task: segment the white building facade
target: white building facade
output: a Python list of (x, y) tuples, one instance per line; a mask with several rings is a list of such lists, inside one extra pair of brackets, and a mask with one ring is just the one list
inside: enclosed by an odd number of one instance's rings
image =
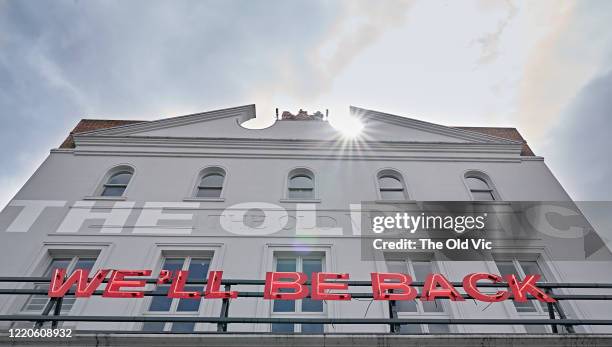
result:
[[(360, 203), (366, 201), (565, 201), (571, 199), (540, 157), (533, 155), (514, 129), (459, 129), (354, 107), (350, 111), (364, 126), (358, 137), (346, 138), (321, 117), (310, 116), (279, 120), (266, 129), (247, 129), (240, 124), (256, 116), (255, 105), (251, 105), (147, 122), (82, 121), (80, 129), (59, 148), (55, 148), (0, 215), (0, 250), (1, 276), (48, 276), (53, 268), (128, 269), (189, 270), (194, 279), (203, 278), (208, 270), (223, 270), (225, 279), (263, 279), (268, 271), (329, 272), (350, 273), (351, 280), (369, 280), (370, 272), (404, 272), (421, 281), (428, 272), (441, 272), (454, 282), (471, 272), (508, 273), (541, 273), (549, 282), (605, 282), (610, 280), (609, 262), (556, 262), (547, 258), (546, 244), (519, 249), (523, 256), (455, 262), (441, 261), (426, 257), (396, 257), (381, 261), (368, 261), (361, 259)], [(388, 303), (363, 299), (347, 301), (275, 301), (241, 297), (230, 302), (229, 317), (389, 318)], [(219, 316), (223, 300), (173, 300), (162, 296), (139, 299), (94, 298), (64, 299), (62, 314), (114, 316)], [(546, 307), (533, 301), (525, 304), (439, 301), (428, 303), (417, 301), (398, 304), (398, 318), (548, 318)], [(228, 324), (229, 332), (388, 333), (389, 324)], [(65, 322), (62, 326), (82, 330), (130, 330), (178, 332), (216, 331), (216, 324), (175, 322)], [(437, 334), (550, 332), (550, 326), (413, 324), (403, 325), (400, 332)], [(0, 314), (39, 314), (49, 299), (43, 295), (0, 295)], [(602, 301), (563, 302), (569, 319), (608, 319), (612, 304)], [(608, 325), (575, 326), (577, 333), (610, 333)], [(45, 284), (2, 283), (3, 288), (45, 288)], [(262, 291), (262, 286), (236, 286), (239, 291)], [(28, 324), (4, 321), (4, 329)], [(567, 289), (562, 292), (582, 294), (586, 291)]]

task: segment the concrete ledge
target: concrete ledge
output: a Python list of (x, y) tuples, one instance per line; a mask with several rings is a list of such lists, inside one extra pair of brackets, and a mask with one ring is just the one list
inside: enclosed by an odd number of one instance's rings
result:
[(151, 347), (164, 346), (275, 346), (281, 347), (346, 346), (386, 346), (446, 346), (450, 347), (465, 346), (549, 346), (553, 347), (576, 346), (612, 346), (612, 334), (567, 334), (551, 335), (501, 334), (412, 335), (358, 334), (295, 335), (263, 334), (201, 334), (197, 335), (159, 334), (77, 334), (70, 338), (11, 338), (6, 334), (0, 334), (0, 345), (5, 346), (143, 346)]

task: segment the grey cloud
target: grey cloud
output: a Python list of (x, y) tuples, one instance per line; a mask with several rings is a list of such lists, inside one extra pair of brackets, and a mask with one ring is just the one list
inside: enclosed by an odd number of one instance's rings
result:
[[(392, 12), (397, 19), (406, 7), (402, 2), (374, 3), (370, 2), (288, 1), (179, 1), (0, 1), (0, 146), (11, 149), (0, 154), (0, 182), (13, 182), (17, 175), (23, 182), (31, 174), (32, 162), (39, 163), (50, 148), (55, 147), (81, 117), (95, 117), (150, 119), (268, 100), (279, 91), (302, 95), (315, 95), (333, 81), (334, 76), (366, 45), (371, 43), (388, 24), (384, 18)], [(321, 67), (325, 62), (315, 56), (322, 42), (329, 39), (339, 42), (338, 54), (332, 58), (331, 68)], [(338, 25), (354, 15), (364, 15), (366, 28), (358, 26), (349, 34), (337, 32)], [(0, 190), (0, 206), (15, 191)]]
[(559, 118), (548, 136), (550, 142), (544, 149), (547, 154), (547, 161), (574, 199), (581, 200), (599, 200), (612, 201), (612, 186), (609, 181), (612, 176), (612, 138), (610, 134), (612, 130), (611, 122), (612, 114), (612, 69), (606, 73), (588, 83), (578, 94)]

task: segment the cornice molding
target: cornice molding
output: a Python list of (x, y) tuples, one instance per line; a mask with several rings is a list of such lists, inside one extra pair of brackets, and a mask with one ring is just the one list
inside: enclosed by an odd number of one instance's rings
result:
[(519, 144), (522, 142), (485, 134), (462, 129), (454, 128), (442, 125), (419, 120), (415, 119), (367, 109), (351, 106), (350, 109), (352, 115), (365, 121), (371, 120), (384, 122), (390, 124), (411, 128), (470, 141), (483, 142), (510, 143)]

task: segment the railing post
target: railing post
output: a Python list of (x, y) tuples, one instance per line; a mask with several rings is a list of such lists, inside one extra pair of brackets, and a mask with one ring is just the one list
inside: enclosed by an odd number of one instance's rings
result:
[[(222, 305), (220, 314), (220, 318), (227, 318), (229, 313), (229, 308), (230, 302), (229, 298), (226, 298), (222, 299)], [(217, 332), (227, 332), (227, 323), (219, 322), (217, 325)], [(228, 292), (231, 290), (231, 285), (225, 285), (225, 291)]]
[[(50, 298), (50, 299), (46, 304), (41, 314), (41, 316), (47, 316), (50, 312), (56, 302), (57, 302), (58, 298)], [(37, 321), (36, 322), (34, 326), (34, 329), (40, 329), (46, 321), (42, 319)]]
[[(397, 304), (395, 300), (389, 300), (389, 315), (391, 319), (396, 319), (398, 318), (397, 311)], [(396, 334), (400, 332), (400, 325), (399, 325), (395, 323), (390, 323), (390, 333)], [(393, 290), (389, 290), (389, 293), (393, 293)]]
[[(547, 305), (549, 316), (549, 317), (551, 320), (555, 320), (556, 318), (555, 319), (554, 307), (552, 303), (548, 302)], [(551, 324), (551, 328), (553, 333), (557, 334), (558, 332), (558, 328), (556, 324)], [(545, 291), (549, 296), (552, 296), (552, 289), (547, 288)]]
[[(61, 309), (63, 301), (63, 297), (60, 297), (56, 298), (56, 301), (54, 309), (54, 316), (59, 316), (61, 313)], [(58, 326), (59, 321), (52, 321), (52, 329), (56, 329)]]
[[(567, 317), (562, 307), (558, 301), (554, 303), (552, 303), (553, 306), (557, 311), (561, 319), (567, 319)], [(565, 327), (565, 328), (568, 333), (575, 333), (575, 330), (573, 326), (568, 324), (563, 326)]]

